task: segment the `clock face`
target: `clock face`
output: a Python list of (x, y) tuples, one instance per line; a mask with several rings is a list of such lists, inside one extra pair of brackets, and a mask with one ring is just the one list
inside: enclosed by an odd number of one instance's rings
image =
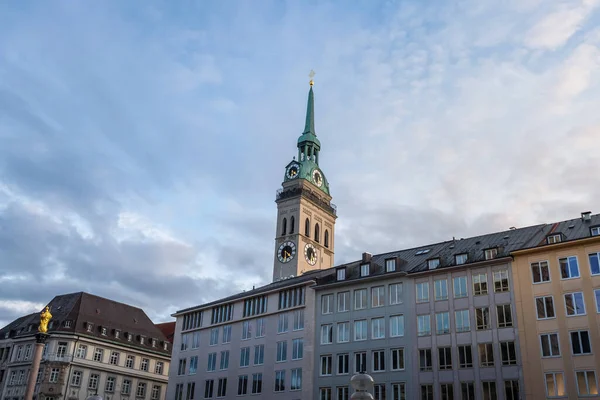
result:
[(285, 241), (287, 242), (282, 243), (279, 248), (278, 251), (278, 258), (280, 262), (285, 263), (291, 261), (294, 257), (296, 253), (296, 246), (294, 242), (290, 241)]
[(312, 178), (314, 183), (319, 187), (321, 187), (323, 183), (323, 177), (321, 173), (318, 169), (316, 169), (313, 171)]
[(300, 166), (297, 164), (293, 164), (289, 166), (286, 172), (286, 175), (288, 179), (293, 179), (297, 177), (299, 172)]
[(317, 251), (313, 245), (308, 243), (305, 247), (305, 252), (304, 250), (306, 262), (307, 261), (310, 265), (315, 265), (317, 261)]

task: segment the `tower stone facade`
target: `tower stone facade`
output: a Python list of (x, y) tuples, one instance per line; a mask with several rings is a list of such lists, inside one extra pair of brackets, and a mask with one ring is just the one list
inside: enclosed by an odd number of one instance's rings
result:
[(331, 203), (329, 184), (319, 165), (321, 145), (314, 128), (314, 95), (311, 81), (308, 100), (305, 129), (297, 141), (298, 155), (286, 166), (282, 188), (277, 192), (276, 201), (278, 210), (276, 231), (273, 281), (300, 275), (311, 270), (331, 268), (334, 264), (334, 242), (335, 222), (337, 217), (335, 205)]

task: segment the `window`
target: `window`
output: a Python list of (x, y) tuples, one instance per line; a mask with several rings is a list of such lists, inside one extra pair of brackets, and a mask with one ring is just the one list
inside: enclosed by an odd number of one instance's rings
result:
[(346, 269), (344, 268), (340, 268), (336, 270), (337, 275), (337, 279), (338, 281), (342, 281), (346, 279)]
[(358, 289), (354, 291), (355, 307), (354, 305), (355, 310), (364, 309), (367, 307), (367, 289)]
[(371, 306), (372, 308), (381, 307), (385, 305), (385, 288), (384, 286), (380, 286), (378, 287), (374, 287), (371, 289), (372, 295)]
[(292, 360), (296, 360), (304, 358), (303, 357), (303, 341), (302, 337), (297, 339), (293, 339), (292, 344), (293, 344), (292, 349)]
[(101, 327), (101, 335), (106, 336), (107, 334), (107, 328), (105, 327)]
[(500, 349), (501, 353), (502, 365), (516, 365), (517, 363), (515, 343), (511, 341), (512, 342), (500, 342)]
[(310, 237), (310, 223), (309, 218), (306, 218), (305, 221), (305, 236)]
[(496, 400), (497, 398), (496, 387), (496, 383), (493, 381), (484, 381), (483, 383), (482, 381), (483, 395), (483, 400)]
[(82, 371), (73, 371), (71, 381), (71, 385), (79, 387), (81, 384), (82, 375)]
[(390, 316), (390, 337), (397, 337), (404, 336), (404, 316), (402, 315), (396, 315), (394, 316)]
[(476, 274), (472, 276), (473, 284), (473, 289), (474, 295), (485, 295), (488, 293), (487, 286), (487, 274), (482, 273), (480, 274)]
[(476, 399), (475, 395), (474, 384), (473, 382), (461, 382), (461, 400), (474, 400)]
[(465, 276), (459, 276), (461, 277), (457, 277), (453, 278), (453, 282), (454, 298), (459, 298), (466, 297), (468, 296), (467, 289), (467, 277)]
[(325, 230), (324, 239), (324, 246), (327, 248), (329, 248), (329, 233), (327, 229)]
[(131, 380), (125, 379), (124, 378), (121, 388), (121, 393), (125, 395), (129, 395), (131, 390)]
[(455, 328), (456, 332), (466, 332), (470, 331), (470, 327), (469, 310), (457, 310), (459, 311), (455, 311)]
[[(196, 374), (198, 366), (198, 356), (192, 356), (190, 358), (189, 375), (193, 375)], [(162, 374), (162, 363), (161, 361), (160, 373)], [(156, 367), (156, 371), (158, 371), (158, 364), (160, 363), (157, 363)], [(155, 372), (158, 373), (160, 372)]]
[(589, 331), (585, 331), (574, 331), (570, 332), (571, 337), (572, 353), (575, 355), (587, 354), (591, 354), (591, 347), (589, 335)]
[(564, 376), (562, 372), (553, 372), (549, 373), (545, 373), (546, 392), (548, 397), (560, 397), (566, 395), (566, 391), (564, 379)]
[(386, 400), (386, 385), (384, 384), (375, 384), (374, 387), (374, 400)]
[(531, 263), (532, 277), (533, 283), (539, 283), (550, 282), (550, 275), (549, 266), (547, 261), (541, 261), (537, 262)]
[(576, 371), (576, 377), (579, 395), (598, 395), (598, 388), (595, 373), (595, 371), (592, 370), (588, 371)]
[(360, 267), (360, 275), (361, 277), (365, 277), (369, 275), (370, 271), (370, 264), (362, 264)]
[(562, 279), (568, 279), (577, 278), (580, 276), (577, 258), (578, 257), (572, 256), (568, 257), (559, 259), (559, 265)]
[(264, 318), (260, 318), (256, 320), (256, 338), (263, 337), (265, 336), (266, 332), (266, 326)]
[(106, 382), (105, 387), (105, 391), (108, 392), (114, 392), (114, 388), (116, 379), (114, 376), (108, 376)]
[(463, 346), (458, 346), (459, 366), (459, 368), (473, 368), (472, 349), (471, 345), (461, 345)]
[(321, 344), (329, 344), (333, 343), (333, 325), (331, 324), (326, 324), (321, 326)]
[(318, 223), (315, 224), (314, 235), (314, 239), (317, 244), (320, 240), (320, 227)]
[(338, 311), (339, 312), (346, 312), (350, 310), (350, 292), (348, 291), (344, 291), (346, 292), (341, 292), (337, 293)]
[(264, 362), (264, 351), (265, 347), (264, 344), (260, 344), (262, 345), (255, 345), (254, 348), (254, 365), (262, 365)]
[(443, 348), (438, 348), (438, 355), (439, 369), (442, 370), (452, 369), (452, 363), (451, 348), (449, 347), (441, 347)]
[(248, 347), (242, 347), (240, 353), (240, 367), (245, 367), (249, 366), (250, 358), (250, 348)]
[(554, 318), (555, 314), (553, 302), (553, 296), (543, 296), (541, 297), (536, 297), (537, 320), (542, 319)]
[(338, 354), (337, 357), (338, 366), (337, 369), (337, 374), (340, 375), (344, 375), (349, 373), (349, 355), (347, 354)]
[[(161, 375), (162, 375), (164, 367), (164, 363), (159, 361), (157, 361), (155, 367), (155, 373)], [(197, 360), (197, 355), (196, 358)]]
[(519, 394), (519, 385), (517, 380), (508, 380), (504, 382), (505, 390), (505, 399), (508, 400), (518, 400), (520, 399)]
[(568, 316), (582, 315), (586, 315), (585, 308), (583, 294), (582, 292), (575, 292), (573, 293), (569, 293), (564, 295), (565, 300), (566, 312)]
[(429, 283), (427, 282), (416, 283), (416, 299), (417, 303), (424, 302), (428, 302), (429, 300)]
[(229, 350), (225, 350), (227, 351), (221, 351), (220, 358), (220, 370), (224, 370), (228, 369), (229, 363)]
[(301, 367), (296, 369), (292, 369), (291, 372), (291, 386), (290, 390), (301, 390), (302, 388), (302, 371)]
[(281, 342), (277, 342), (277, 346), (276, 361), (278, 362), (282, 362), (287, 360), (287, 341), (279, 341)]
[(458, 265), (465, 264), (466, 263), (468, 259), (468, 254), (466, 253), (461, 254), (455, 255), (455, 261), (456, 265)]
[(592, 227), (590, 230), (591, 237), (592, 236), (599, 236), (600, 234), (600, 227)]
[(448, 298), (448, 293), (447, 280), (445, 279), (441, 279), (443, 280), (438, 280), (434, 281), (434, 291), (435, 299), (436, 301), (441, 300), (447, 300)]
[(112, 351), (110, 356), (109, 363), (112, 365), (118, 365), (119, 359), (119, 353), (114, 351)]
[(596, 289), (594, 292), (595, 296), (596, 308), (597, 312), (600, 313), (600, 289)]
[(149, 361), (150, 360), (146, 358), (142, 358), (141, 360), (140, 369), (142, 371), (148, 371)]
[(333, 313), (333, 294), (328, 294), (326, 295), (322, 295), (321, 298), (322, 314), (329, 314)]
[(436, 268), (440, 265), (440, 260), (439, 258), (435, 258), (427, 261), (428, 265), (428, 269), (432, 270)]
[[(250, 322), (252, 321), (244, 321), (242, 324), (242, 340), (246, 340), (251, 338), (251, 327)], [(211, 336), (211, 343), (212, 341), (212, 334)]]
[(328, 376), (332, 375), (332, 355), (325, 355), (320, 357), (321, 362), (320, 365), (320, 375), (323, 376)]
[(358, 352), (356, 353), (355, 354), (355, 373), (358, 373), (367, 372), (367, 360), (366, 356), (367, 356), (366, 352)]
[(223, 332), (222, 339), (222, 343), (229, 343), (231, 342), (232, 326), (230, 325), (226, 325), (228, 326), (223, 326)]
[(498, 248), (491, 248), (484, 251), (485, 260), (488, 260), (496, 258), (498, 255)]
[(207, 371), (215, 371), (216, 369), (216, 365), (217, 353), (215, 352), (208, 354), (207, 369)]
[(511, 306), (510, 304), (506, 304), (502, 305), (497, 305), (497, 320), (498, 328), (512, 327), (513, 325)]
[(79, 358), (85, 359), (87, 355), (87, 349), (88, 349), (87, 345), (79, 344), (78, 349), (77, 347), (76, 357)]
[[(161, 387), (157, 385), (153, 385), (151, 395), (151, 400), (158, 400), (160, 397)], [(188, 386), (187, 391), (188, 393), (187, 398), (190, 399), (194, 399), (195, 384), (193, 381), (192, 383), (188, 383)]]
[(478, 343), (478, 349), (480, 361), (480, 367), (489, 367), (494, 365), (494, 361), (493, 348), (492, 343)]
[(356, 341), (367, 340), (367, 321), (365, 320), (357, 320), (359, 321), (354, 321), (354, 340)]
[(287, 231), (287, 219), (285, 218), (284, 217), (282, 221), (282, 225), (281, 236), (286, 235)]
[(418, 334), (418, 336), (427, 336), (431, 334), (430, 317), (430, 315), (426, 314), (428, 315), (421, 315), (417, 316)]
[(556, 357), (560, 356), (560, 348), (558, 338), (558, 333), (549, 333), (540, 335), (540, 339), (542, 351), (542, 357)]
[(284, 313), (280, 314), (279, 313), (278, 322), (278, 328), (277, 333), (284, 333), (288, 331), (288, 314)]
[(589, 254), (589, 259), (591, 275), (596, 275), (600, 274), (600, 253), (592, 253), (594, 254)]
[(181, 358), (183, 359), (179, 359), (178, 370), (178, 375), (184, 375), (186, 372), (186, 358)]
[(233, 318), (234, 304), (224, 304), (222, 305), (213, 307), (211, 311), (211, 324), (215, 324), (229, 321)]
[(336, 400), (348, 400), (349, 398), (349, 388), (346, 386), (342, 386), (344, 387), (337, 387), (337, 395)]
[(373, 367), (372, 371), (375, 372), (381, 372), (385, 371), (385, 350), (374, 350), (372, 353), (372, 361)]
[(553, 244), (561, 242), (562, 237), (561, 234), (557, 234), (553, 235), (547, 236), (546, 240), (547, 244)]
[(447, 312), (443, 312), (441, 313), (437, 313), (436, 316), (436, 333), (439, 334), (446, 334), (450, 332), (449, 313)]
[(93, 360), (97, 362), (102, 362), (103, 360), (103, 356), (104, 350), (99, 348), (96, 348), (94, 354)]
[(63, 358), (66, 356), (67, 344), (66, 342), (59, 342), (58, 345), (56, 354), (57, 358)]
[(509, 291), (508, 270), (500, 270), (502, 271), (497, 271), (493, 272), (494, 287), (494, 291), (497, 293), (501, 292), (505, 292)]
[(432, 356), (431, 349), (419, 349), (419, 367), (422, 372), (432, 371)]
[(429, 384), (425, 384), (427, 385), (421, 385), (420, 388), (421, 400), (432, 400), (434, 399), (433, 394), (433, 385)]
[(262, 393), (262, 373), (254, 373), (253, 375), (252, 388), (251, 393), (253, 394), (257, 394)]
[(214, 381), (214, 380), (210, 379), (212, 380), (206, 380), (205, 383), (205, 389), (204, 398), (211, 398), (213, 397)]
[(98, 374), (90, 374), (90, 376), (88, 382), (88, 389), (96, 390), (98, 386), (99, 376)]
[(303, 330), (304, 328), (304, 310), (295, 310), (294, 313), (294, 324), (293, 329), (294, 331)]
[(127, 355), (125, 365), (125, 367), (130, 368), (134, 368), (135, 357), (132, 355)]
[(180, 350), (182, 351), (186, 351), (188, 348), (188, 344), (190, 336), (189, 332), (181, 335), (181, 343)]
[(246, 395), (247, 393), (248, 379), (248, 375), (240, 375), (242, 376), (238, 376), (238, 395)]
[(226, 395), (227, 382), (227, 378), (219, 378), (218, 383), (217, 397), (225, 397)]
[(402, 304), (403, 287), (403, 283), (398, 283), (394, 284), (390, 284), (389, 287), (389, 304), (391, 305)]
[(372, 335), (372, 339), (380, 339), (385, 338), (385, 318), (381, 317), (383, 318), (374, 318), (371, 320), (372, 326), (371, 331)]
[(440, 385), (441, 393), (441, 400), (453, 400), (453, 384), (451, 383), (444, 383)]
[(349, 342), (350, 338), (350, 323), (348, 322), (337, 323), (337, 342), (340, 343)]
[(217, 345), (218, 343), (219, 332), (219, 328), (215, 328), (211, 329), (210, 339), (210, 341), (209, 345), (212, 346)]
[(396, 259), (387, 259), (386, 261), (385, 259), (386, 271), (387, 272), (392, 272), (396, 271)]
[(275, 386), (274, 391), (276, 392), (280, 392), (285, 391), (285, 370), (278, 370), (280, 371), (275, 371)]

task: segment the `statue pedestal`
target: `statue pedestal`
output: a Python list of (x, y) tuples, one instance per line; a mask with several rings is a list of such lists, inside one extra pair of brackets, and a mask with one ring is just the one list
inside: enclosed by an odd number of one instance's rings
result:
[(36, 384), (37, 377), (45, 344), (46, 341), (49, 336), (48, 334), (39, 332), (35, 335), (36, 341), (35, 347), (34, 347), (32, 363), (27, 386), (25, 394), (25, 400), (32, 400)]

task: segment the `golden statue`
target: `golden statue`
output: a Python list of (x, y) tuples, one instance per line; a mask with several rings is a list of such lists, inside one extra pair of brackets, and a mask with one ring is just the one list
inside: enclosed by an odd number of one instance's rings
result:
[(38, 331), (42, 333), (47, 333), (48, 329), (48, 325), (51, 318), (52, 318), (52, 314), (51, 314), (48, 306), (46, 306), (44, 310), (40, 315), (40, 324), (38, 328)]

